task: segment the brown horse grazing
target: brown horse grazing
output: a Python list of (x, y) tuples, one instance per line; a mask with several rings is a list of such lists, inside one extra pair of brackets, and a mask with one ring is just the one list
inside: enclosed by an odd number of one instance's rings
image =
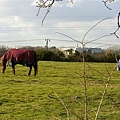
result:
[(34, 67), (34, 76), (36, 76), (38, 69), (38, 64), (37, 66), (38, 59), (35, 51), (31, 50), (21, 49), (12, 49), (8, 50), (1, 58), (2, 62), (2, 73), (4, 73), (6, 68), (6, 64), (8, 60), (8, 64), (11, 66), (12, 66), (13, 71), (12, 71), (15, 76), (15, 66), (16, 64), (20, 64), (24, 66), (30, 67), (30, 69), (28, 75), (29, 75), (31, 74), (32, 66)]

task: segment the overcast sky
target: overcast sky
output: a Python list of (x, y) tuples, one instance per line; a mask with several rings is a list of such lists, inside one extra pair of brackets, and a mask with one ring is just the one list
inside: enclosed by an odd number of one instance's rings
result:
[[(45, 39), (50, 39), (49, 46), (50, 47), (54, 46), (59, 47), (74, 47), (78, 44), (76, 42), (69, 38), (55, 33), (58, 32), (68, 35), (78, 41), (82, 41), (84, 36), (89, 29), (104, 18), (110, 17), (111, 18), (105, 20), (99, 24), (93, 29), (88, 33), (84, 40), (84, 42), (88, 42), (90, 41), (98, 38), (105, 35), (109, 35), (110, 33), (115, 31), (117, 28), (117, 15), (120, 9), (120, 0), (116, 0), (116, 1), (110, 4), (110, 3), (106, 4), (113, 10), (108, 10), (104, 5), (102, 1), (103, 0), (74, 0), (74, 1), (73, 5), (72, 3), (67, 4), (67, 0), (59, 1), (60, 2), (56, 1), (55, 2), (45, 20), (43, 26), (42, 24), (42, 20), (45, 14), (47, 9), (43, 8), (40, 11), (39, 15), (37, 17), (36, 15), (38, 11), (38, 9), (36, 5), (37, 0), (0, 0), (0, 45), (2, 45), (10, 47), (31, 46), (40, 46), (44, 47), (46, 42), (45, 43)], [(112, 36), (107, 37), (88, 43), (90, 44), (86, 44), (86, 47), (108, 47), (113, 44), (114, 45), (120, 45), (120, 39), (115, 37), (114, 35)], [(118, 31), (117, 34), (120, 38), (120, 31)], [(82, 45), (79, 42), (78, 46)]]

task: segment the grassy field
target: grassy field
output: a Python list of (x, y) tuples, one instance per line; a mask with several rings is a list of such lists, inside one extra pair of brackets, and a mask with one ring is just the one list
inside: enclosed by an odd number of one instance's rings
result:
[(16, 67), (16, 75), (14, 76), (11, 71), (12, 71), (11, 67), (7, 67), (5, 74), (0, 73), (0, 120), (67, 120), (65, 119), (72, 120), (84, 120), (85, 108), (85, 102), (84, 83), (86, 80), (87, 88), (87, 103), (88, 112), (87, 110), (88, 120), (95, 120), (96, 113), (106, 84), (109, 79), (108, 87), (102, 103), (98, 118), (98, 120), (120, 120), (120, 71), (112, 71), (116, 65), (115, 63), (85, 63), (85, 70), (84, 68), (84, 64), (79, 62), (80, 63), (70, 62), (49, 62), (39, 61), (39, 71), (36, 77), (33, 76), (33, 70), (31, 76), (27, 76), (29, 68), (18, 65)]

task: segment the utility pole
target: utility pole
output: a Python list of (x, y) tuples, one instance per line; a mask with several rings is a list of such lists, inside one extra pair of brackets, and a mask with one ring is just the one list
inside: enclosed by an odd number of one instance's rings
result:
[(48, 44), (50, 41), (50, 39), (45, 39), (46, 43), (45, 47), (48, 51)]

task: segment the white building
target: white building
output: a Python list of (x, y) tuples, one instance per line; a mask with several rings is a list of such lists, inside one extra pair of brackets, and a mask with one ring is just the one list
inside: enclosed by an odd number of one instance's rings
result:
[[(74, 52), (77, 51), (81, 53), (83, 52), (83, 48), (79, 47), (75, 48), (76, 47), (59, 47), (58, 49), (64, 52), (65, 55), (69, 55), (70, 53), (69, 49), (70, 50), (71, 48), (72, 52), (72, 53), (76, 53)], [(89, 52), (91, 54), (98, 53), (102, 53), (102, 49), (100, 48), (84, 48), (84, 51)]]
[(70, 50), (72, 50), (72, 53), (75, 53), (76, 49), (75, 47), (59, 47), (58, 49), (64, 53), (65, 55), (69, 55), (70, 53), (69, 49)]
[[(91, 54), (98, 53), (102, 53), (102, 49), (100, 48), (84, 48), (84, 51), (88, 52), (87, 51), (91, 52)], [(75, 49), (77, 50), (76, 51), (80, 52), (81, 54), (83, 50), (83, 48), (79, 47)]]

